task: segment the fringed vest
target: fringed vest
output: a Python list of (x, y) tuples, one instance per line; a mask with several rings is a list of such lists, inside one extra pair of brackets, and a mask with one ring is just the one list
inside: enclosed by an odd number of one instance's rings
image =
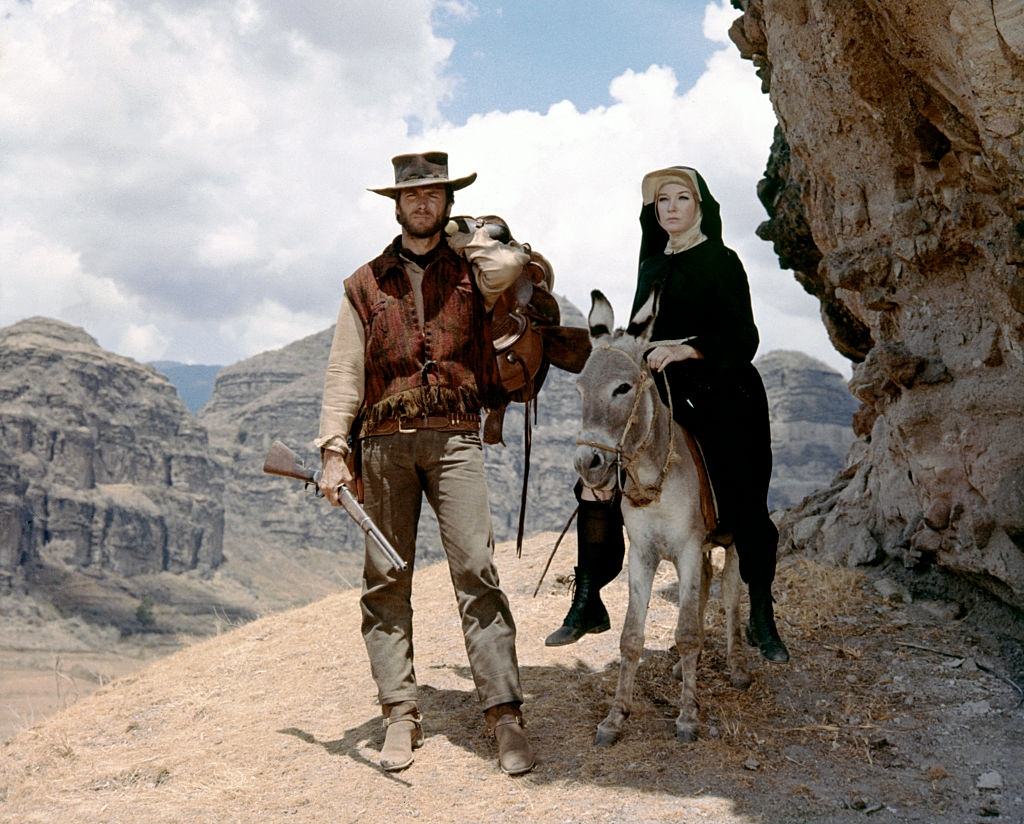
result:
[(489, 318), (476, 285), (472, 267), (443, 241), (436, 257), (425, 268), (422, 285), (425, 326), (420, 328), (411, 285), (398, 255), (401, 238), (397, 239), (377, 258), (357, 270), (344, 282), (345, 294), (361, 320), (365, 333), (365, 390), (363, 406), (363, 429), (393, 418), (478, 413), (482, 405), (493, 406), (496, 379)]

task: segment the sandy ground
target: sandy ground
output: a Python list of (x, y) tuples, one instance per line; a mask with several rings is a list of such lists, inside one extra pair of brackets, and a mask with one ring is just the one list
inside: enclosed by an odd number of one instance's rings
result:
[[(709, 607), (706, 652), (698, 675), (702, 738), (682, 746), (673, 737), (678, 687), (671, 677), (674, 573), (663, 565), (656, 585), (634, 711), (622, 740), (608, 750), (592, 746), (593, 730), (607, 709), (617, 672), (617, 632), (608, 632), (563, 649), (544, 648), (543, 637), (560, 622), (569, 600), (557, 578), (572, 570), (572, 541), (562, 548), (539, 598), (530, 597), (554, 537), (544, 534), (529, 541), (520, 562), (508, 545), (499, 546), (499, 567), (519, 625), (519, 651), (530, 732), (541, 758), (535, 772), (514, 780), (500, 774), (476, 704), (446, 567), (442, 563), (418, 570), (415, 585), (417, 665), (427, 740), (411, 769), (395, 775), (382, 773), (374, 761), (383, 734), (359, 632), (358, 593), (344, 591), (303, 608), (262, 619), (187, 648), (94, 692), (38, 726), (20, 732), (0, 749), (0, 822), (492, 821), (597, 822), (805, 822), (914, 821), (921, 822), (1024, 821), (1024, 716), (998, 656), (998, 639), (927, 604), (905, 604), (856, 571), (827, 568), (803, 559), (787, 559), (780, 571), (778, 613), (794, 659), (789, 665), (770, 665), (750, 657), (755, 684), (743, 693), (730, 688), (723, 669), (721, 614), (714, 599)], [(627, 605), (624, 574), (605, 590), (616, 629)]]

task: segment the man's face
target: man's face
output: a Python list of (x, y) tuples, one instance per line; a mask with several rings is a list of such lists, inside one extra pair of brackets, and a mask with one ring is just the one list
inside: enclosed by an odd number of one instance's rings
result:
[(432, 237), (440, 232), (448, 217), (448, 206), (445, 186), (441, 185), (432, 185), (400, 190), (396, 203), (396, 217), (403, 230), (413, 237), (426, 239)]

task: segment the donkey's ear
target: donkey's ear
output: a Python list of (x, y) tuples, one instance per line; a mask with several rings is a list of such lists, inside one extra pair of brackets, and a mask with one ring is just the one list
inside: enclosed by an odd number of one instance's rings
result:
[(592, 305), (588, 317), (588, 322), (591, 338), (597, 338), (611, 334), (614, 327), (614, 312), (610, 303), (601, 291), (594, 289), (591, 293)]
[(657, 315), (660, 302), (661, 285), (655, 285), (648, 298), (632, 318), (626, 331), (627, 334), (636, 338), (643, 344), (649, 343), (654, 327), (654, 321)]

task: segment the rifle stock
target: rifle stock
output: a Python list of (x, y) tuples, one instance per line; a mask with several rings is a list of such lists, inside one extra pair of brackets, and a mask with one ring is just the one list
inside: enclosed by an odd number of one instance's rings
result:
[[(263, 468), (264, 473), (303, 481), (314, 486), (316, 494), (320, 496), (319, 487), (320, 471), (314, 471), (306, 467), (296, 453), (280, 441), (275, 440), (268, 451)], [(343, 485), (339, 487), (339, 499), (342, 507), (349, 516), (383, 553), (395, 569), (401, 571), (407, 570), (407, 565), (347, 487)]]

